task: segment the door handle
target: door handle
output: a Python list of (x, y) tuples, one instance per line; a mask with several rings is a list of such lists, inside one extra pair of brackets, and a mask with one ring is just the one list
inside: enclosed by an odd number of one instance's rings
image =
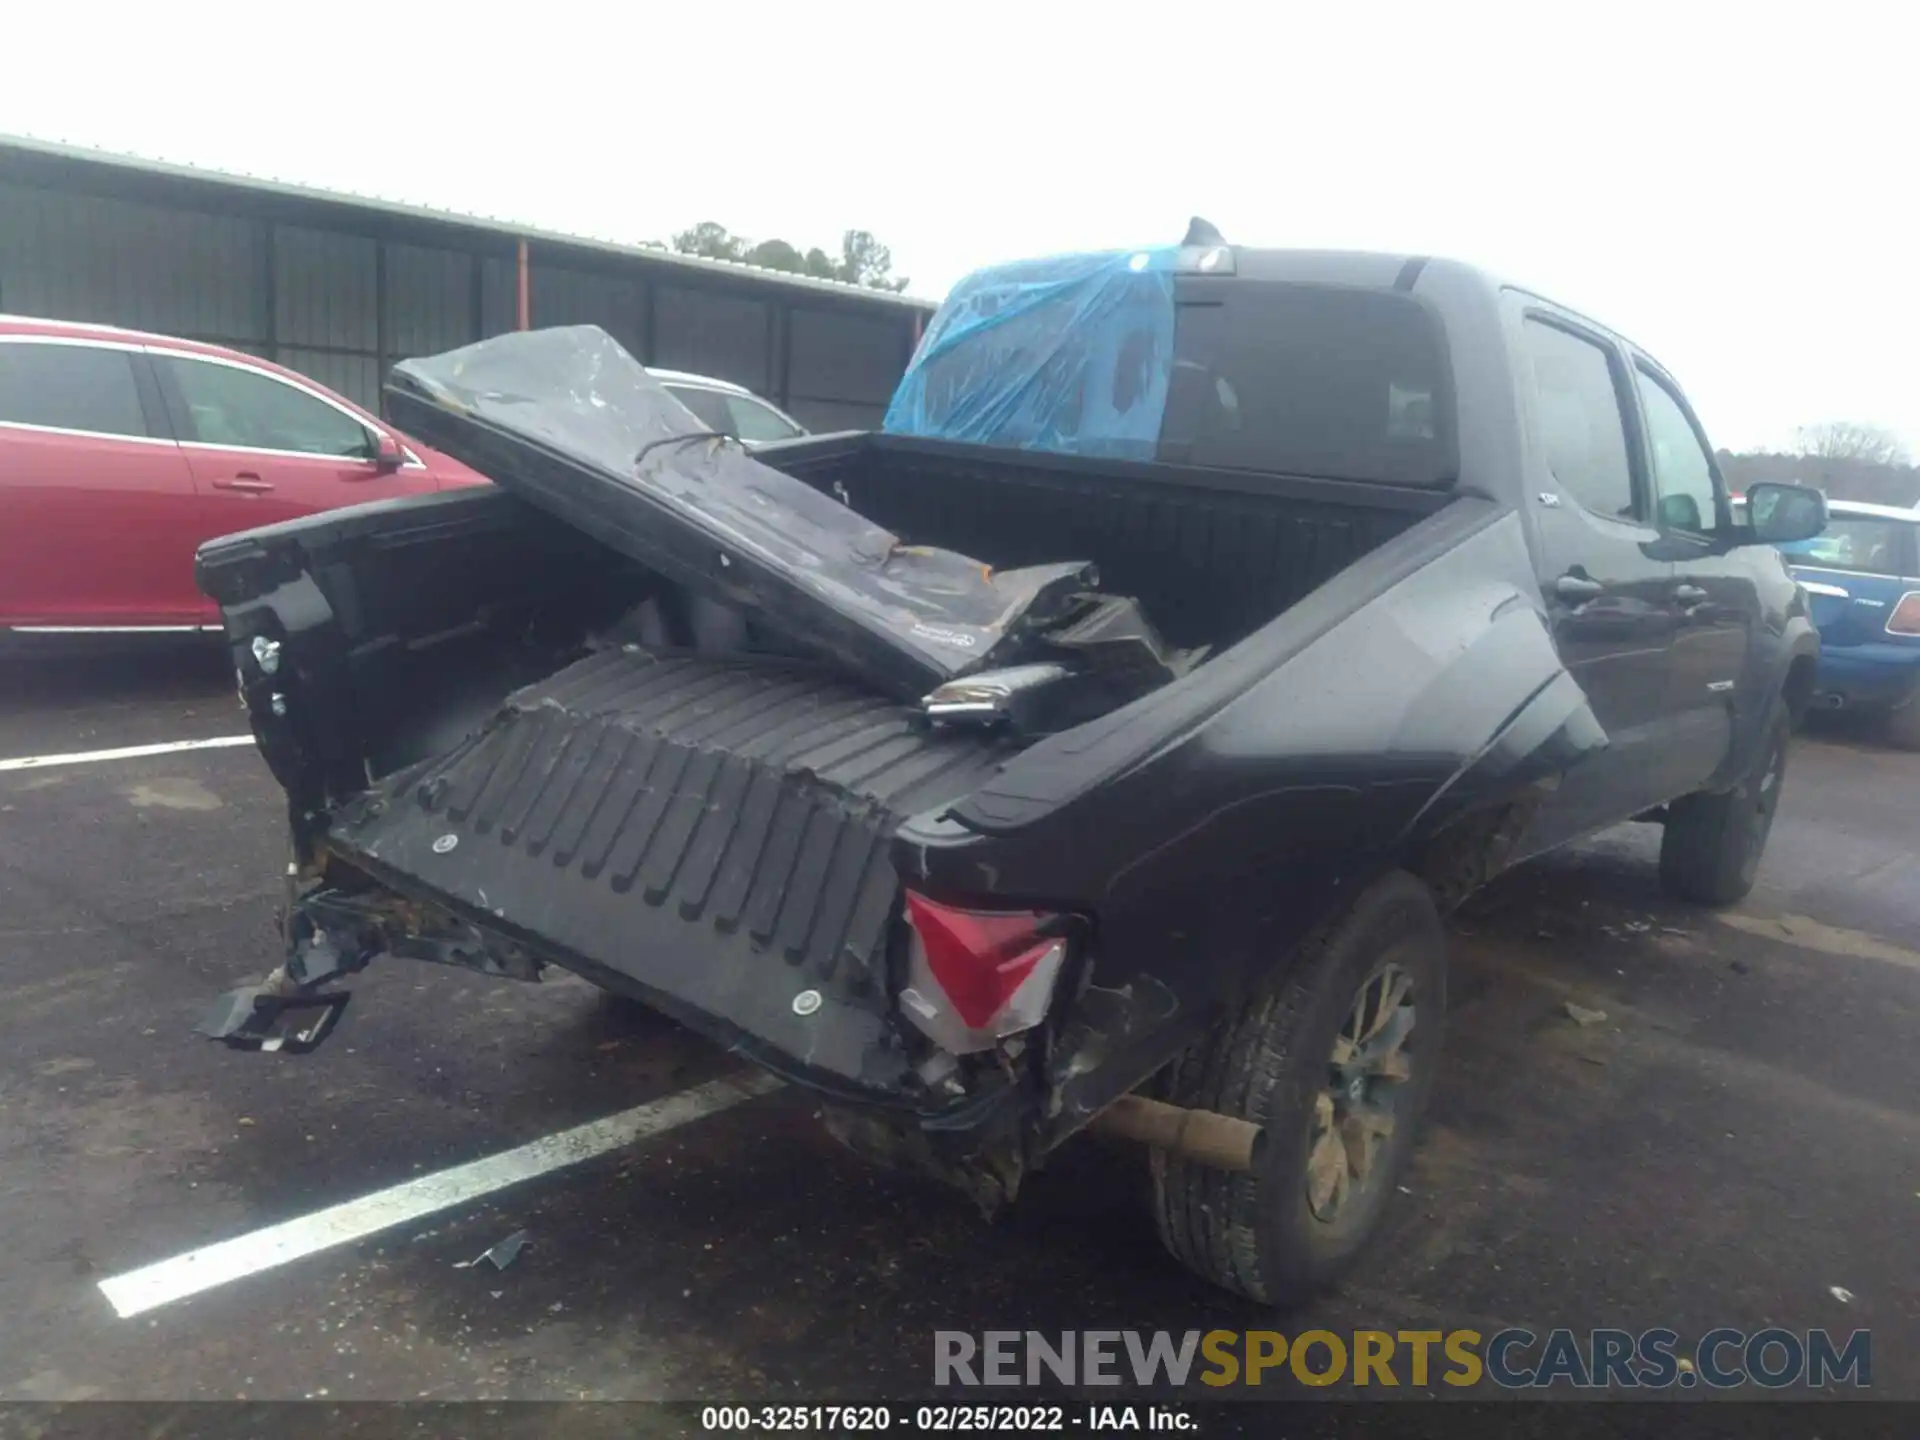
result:
[(1601, 595), (1605, 588), (1602, 583), (1587, 577), (1566, 572), (1553, 581), (1555, 593), (1565, 599), (1588, 599)]
[(1702, 588), (1688, 584), (1682, 584), (1675, 589), (1673, 593), (1675, 599), (1685, 605), (1696, 605), (1706, 601), (1709, 597), (1707, 592)]
[(270, 482), (263, 481), (256, 473), (242, 472), (230, 478), (215, 479), (211, 483), (214, 488), (250, 494), (262, 494), (270, 492), (276, 487)]

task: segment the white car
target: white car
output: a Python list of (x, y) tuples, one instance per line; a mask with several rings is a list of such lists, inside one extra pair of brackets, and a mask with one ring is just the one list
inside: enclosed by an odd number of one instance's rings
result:
[(708, 427), (752, 446), (791, 438), (809, 433), (798, 422), (742, 386), (716, 378), (652, 367), (648, 371)]

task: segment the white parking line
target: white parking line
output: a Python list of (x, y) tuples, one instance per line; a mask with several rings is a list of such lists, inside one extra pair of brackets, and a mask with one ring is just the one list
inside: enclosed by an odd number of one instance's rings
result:
[(194, 750), (254, 745), (254, 736), (249, 734), (185, 741), (167, 742), (102, 750), (5, 759), (0, 759), (0, 772), (138, 758)]
[(101, 1281), (99, 1287), (120, 1317), (129, 1318), (227, 1283), (464, 1203), (521, 1182), (668, 1131), (778, 1089), (782, 1082), (767, 1074), (753, 1073), (714, 1081), (523, 1145), (514, 1149), (413, 1180)]

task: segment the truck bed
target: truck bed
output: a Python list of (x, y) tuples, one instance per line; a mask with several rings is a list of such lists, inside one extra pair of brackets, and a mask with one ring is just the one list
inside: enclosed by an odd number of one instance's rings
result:
[[(879, 1043), (887, 1013), (886, 951), (899, 891), (887, 845), (900, 819), (965, 795), (993, 771), (997, 747), (977, 735), (927, 733), (904, 709), (817, 666), (774, 659), (654, 655), (629, 646), (601, 650), (510, 696), (487, 725), (449, 753), (387, 779), (335, 816), (326, 847), (352, 865), (483, 925), (516, 934), (663, 1006), (724, 1015), (774, 1055), (874, 1087), (893, 1084), (905, 1053)], [(808, 989), (847, 1013), (842, 1024), (793, 1004)]]
[[(1103, 719), (1041, 739), (929, 728), (913, 700), (846, 665), (839, 637), (809, 651), (804, 624), (759, 634), (747, 610), (746, 644), (718, 651), (685, 632), (636, 644), (635, 609), (702, 597), (568, 520), (550, 500), (512, 484), (323, 515), (209, 544), (199, 557), (201, 585), (220, 602), (261, 750), (288, 792), (301, 885), (289, 953), (338, 944), (353, 914), (381, 913), (354, 937), (348, 970), (382, 954), (422, 954), (525, 977), (529, 955), (647, 1001), (775, 1069), (872, 1104), (945, 1107), (915, 1076), (928, 1046), (900, 1017), (903, 869), (925, 861), (927, 827), (987, 835), (976, 812), (1011, 786), (1026, 817), (1080, 802), (1074, 775), (1109, 795), (1065, 847), (1030, 827), (944, 892), (961, 904), (977, 889), (1110, 926), (1105, 953), (1127, 967), (1160, 944), (1119, 875), (1161, 869), (1159, 823), (1220, 802), (1185, 782), (1109, 785), (1264, 677), (1281, 659), (1428, 552), (1418, 533), (1444, 518), (1449, 496), (1387, 487), (1018, 452), (904, 437), (854, 435), (765, 447), (759, 461), (876, 520), (908, 542), (959, 548), (993, 566), (1092, 561), (1106, 594), (1134, 597), (1174, 644), (1206, 654), (1197, 666)], [(1214, 860), (1165, 883), (1218, 889)], [(1045, 750), (1049, 799), (1019, 767)], [(1249, 827), (1279, 799), (1255, 797), (1239, 817)]]
[(997, 449), (922, 438), (865, 432), (782, 443), (760, 451), (763, 462), (838, 497), (882, 526), (916, 541), (929, 540), (1006, 567), (1037, 565), (1068, 555), (1094, 563), (1104, 592), (1133, 596), (1172, 644), (1209, 647), (1216, 654), (1266, 623), (1369, 552), (1451, 501), (1451, 495), (1378, 485)]

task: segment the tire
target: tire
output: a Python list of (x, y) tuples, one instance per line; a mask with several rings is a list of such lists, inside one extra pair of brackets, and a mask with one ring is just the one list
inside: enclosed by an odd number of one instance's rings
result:
[[(1150, 1151), (1155, 1212), (1163, 1244), (1189, 1270), (1215, 1284), (1266, 1304), (1294, 1303), (1330, 1285), (1362, 1251), (1405, 1169), (1437, 1065), (1445, 1006), (1445, 938), (1429, 889), (1408, 873), (1393, 872), (1364, 892), (1342, 917), (1304, 944), (1260, 992), (1166, 1071), (1160, 1091), (1169, 1102), (1249, 1119), (1264, 1127), (1251, 1173), (1235, 1174), (1203, 1166), (1157, 1149)], [(1382, 1012), (1395, 974), (1406, 976), (1407, 990), (1369, 1047), (1377, 1056), (1396, 1030), (1404, 1077), (1371, 1076), (1362, 1108), (1336, 1113), (1331, 1095), (1337, 1085), (1343, 1106), (1359, 1095), (1341, 1079), (1334, 1060), (1336, 1040), (1366, 1026), (1354, 1010), (1371, 995)], [(1391, 1130), (1371, 1142), (1364, 1138), (1365, 1120), (1383, 1110), (1391, 1115)], [(1357, 1145), (1330, 1162), (1328, 1119)], [(1345, 1197), (1330, 1196), (1325, 1179), (1339, 1174), (1345, 1158)], [(1364, 1179), (1354, 1173), (1359, 1146), (1367, 1151)]]
[(1761, 746), (1751, 769), (1733, 789), (1720, 793), (1697, 792), (1674, 802), (1669, 808), (1660, 853), (1660, 879), (1665, 892), (1676, 899), (1711, 907), (1724, 907), (1743, 899), (1751, 890), (1771, 830), (1784, 777), (1792, 721), (1784, 698), (1776, 698), (1765, 722)]
[(1920, 695), (1917, 695), (1888, 713), (1885, 719), (1884, 733), (1888, 741), (1897, 748), (1912, 751), (1920, 751)]

